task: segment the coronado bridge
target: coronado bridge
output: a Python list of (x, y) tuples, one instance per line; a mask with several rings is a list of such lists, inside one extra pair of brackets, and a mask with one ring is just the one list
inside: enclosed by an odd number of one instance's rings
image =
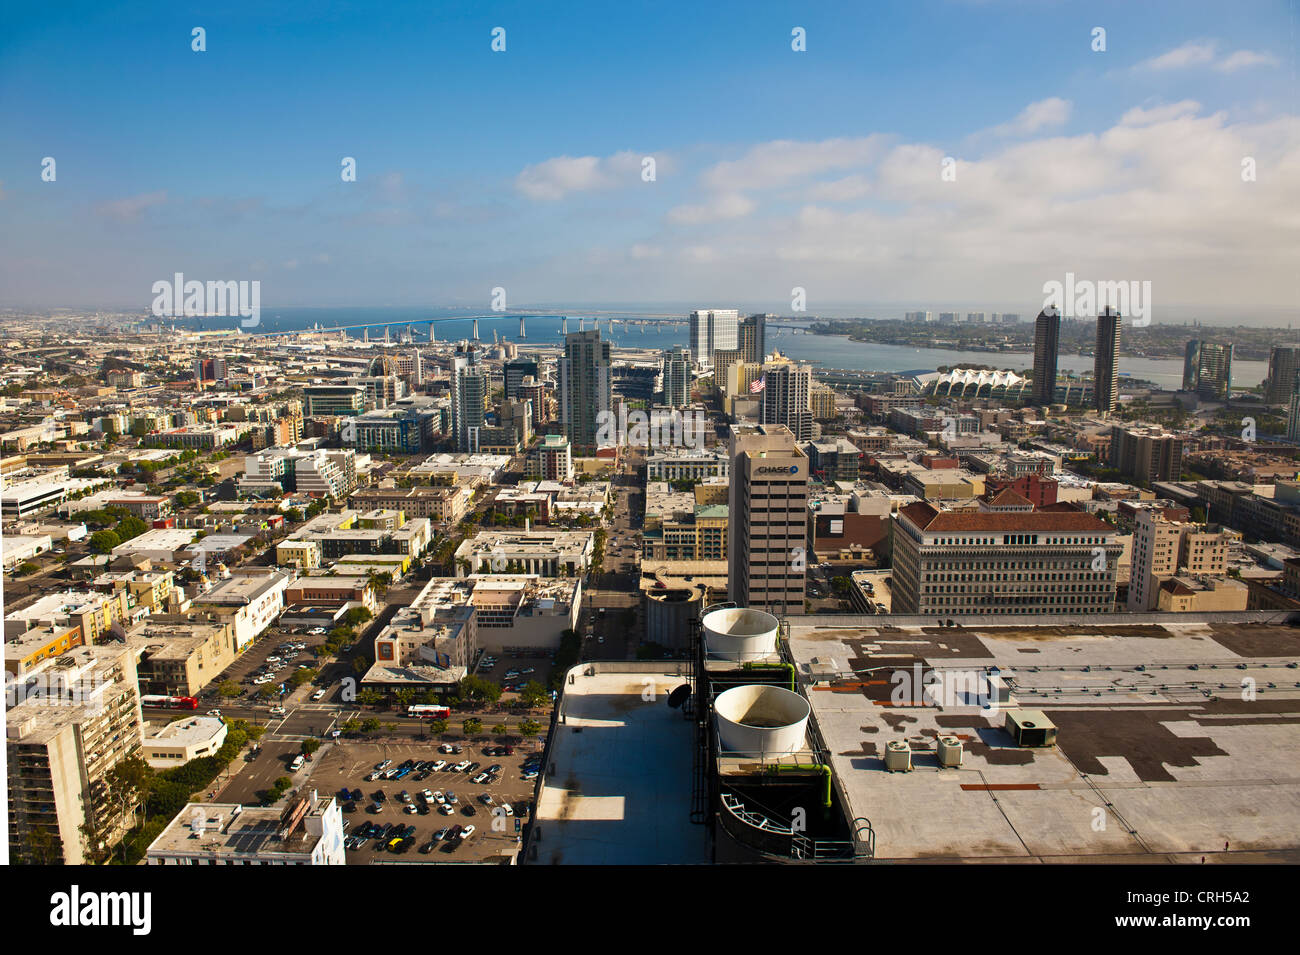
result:
[(387, 340), (394, 329), (408, 329), (413, 341), (417, 329), (427, 328), (427, 341), (437, 342), (436, 328), (437, 324), (472, 322), (470, 340), (481, 341), (479, 321), (490, 322), (519, 321), (518, 338), (526, 338), (526, 320), (559, 321), (561, 334), (568, 334), (570, 321), (576, 322), (578, 331), (586, 330), (590, 321), (592, 329), (600, 330), (602, 323), (610, 334), (615, 324), (641, 328), (685, 324), (680, 320), (648, 319), (621, 319), (593, 316), (576, 316), (552, 314), (491, 314), (493, 315), (443, 317), (328, 325), (317, 324), (303, 328), (280, 330), (244, 330), (247, 335), (254, 338), (287, 337), (303, 334), (359, 331), (367, 339), (372, 332), (381, 333)]

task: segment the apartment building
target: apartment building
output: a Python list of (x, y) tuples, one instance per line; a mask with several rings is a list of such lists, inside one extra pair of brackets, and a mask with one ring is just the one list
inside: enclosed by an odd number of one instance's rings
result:
[(1211, 530), (1200, 524), (1167, 519), (1159, 509), (1147, 507), (1139, 511), (1134, 525), (1132, 547), (1132, 566), (1126, 607), (1133, 612), (1158, 610), (1162, 582), (1182, 574), (1200, 578), (1226, 575), (1230, 545), (1237, 535), (1218, 530)]
[(114, 785), (112, 771), (120, 762), (141, 752), (142, 726), (134, 653), (131, 647), (116, 643), (97, 646), (79, 646), (55, 658), (44, 660), (27, 673), (21, 697), (6, 713), (10, 859), (14, 863), (84, 865), (115, 845), (134, 821), (135, 801)]

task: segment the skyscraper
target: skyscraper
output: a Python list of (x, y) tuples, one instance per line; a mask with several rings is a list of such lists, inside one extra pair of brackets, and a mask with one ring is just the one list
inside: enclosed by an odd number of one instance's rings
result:
[(762, 372), (764, 383), (760, 396), (760, 411), (759, 420), (761, 424), (783, 425), (788, 428), (798, 442), (803, 443), (813, 439), (813, 417), (810, 402), (812, 383), (811, 369), (785, 361), (764, 363)]
[(738, 345), (738, 310), (733, 309), (692, 310), (689, 320), (689, 347), (696, 361), (703, 366), (713, 366), (713, 351), (720, 349), (736, 349)]
[(1287, 437), (1289, 441), (1300, 441), (1300, 371), (1293, 378), (1292, 391), (1288, 402)]
[(1231, 389), (1233, 346), (1198, 340), (1191, 340), (1186, 344), (1183, 380), (1183, 390), (1196, 392), (1200, 398), (1211, 401), (1226, 401), (1230, 399)]
[(1122, 317), (1117, 310), (1107, 306), (1098, 317), (1094, 364), (1094, 392), (1097, 410), (1104, 415), (1112, 413), (1117, 405), (1118, 395), (1118, 357), (1120, 345)]
[(539, 362), (535, 359), (516, 358), (505, 362), (503, 369), (505, 393), (505, 398), (510, 399), (519, 397), (519, 390), (524, 379), (530, 376), (535, 379), (539, 377)]
[(740, 321), (738, 327), (738, 345), (741, 361), (761, 363), (765, 358), (765, 328), (767, 319), (774, 316), (762, 314), (753, 314)]
[(807, 539), (808, 460), (788, 428), (780, 426), (733, 426), (730, 439), (731, 481), (729, 490), (728, 563), (729, 598), (739, 605), (778, 614), (803, 613), (806, 583)]
[(559, 362), (560, 419), (576, 456), (594, 456), (597, 446), (597, 435), (602, 417), (611, 413), (612, 408), (610, 343), (601, 340), (599, 330), (588, 330), (568, 334), (565, 339), (564, 353)]
[(464, 452), (476, 450), (478, 431), (483, 425), (488, 402), (490, 385), (487, 367), (477, 363), (473, 353), (458, 353), (452, 357), (451, 372), (451, 395), (452, 427), (457, 450)]
[(665, 350), (662, 357), (663, 399), (664, 405), (670, 408), (682, 408), (689, 405), (691, 392), (691, 352), (678, 345), (670, 350)]
[(1050, 405), (1055, 401), (1055, 395), (1059, 348), (1060, 316), (1056, 308), (1050, 306), (1039, 313), (1036, 319), (1032, 401), (1036, 405)]
[(1265, 399), (1268, 404), (1289, 404), (1297, 371), (1300, 371), (1300, 345), (1273, 346), (1270, 354), (1269, 369)]

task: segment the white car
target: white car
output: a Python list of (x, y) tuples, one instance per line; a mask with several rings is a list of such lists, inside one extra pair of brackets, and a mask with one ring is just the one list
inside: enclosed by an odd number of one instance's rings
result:
[(459, 773), (464, 772), (469, 766), (471, 764), (469, 760), (463, 760), (452, 767), (452, 771)]
[(447, 767), (447, 761), (439, 759), (430, 766), (430, 771), (435, 772), (441, 772)]
[(279, 705), (271, 707), (269, 711), (271, 715), (281, 716), (285, 715), (286, 711), (284, 707)]
[(325, 628), (321, 627), (317, 627), (307, 631), (311, 635), (323, 635), (327, 632)]
[(327, 690), (323, 688), (319, 689), (311, 695), (311, 701), (318, 701), (324, 698), (326, 694)]
[(476, 827), (473, 825), (468, 825), (463, 828), (460, 835), (460, 840), (463, 841), (467, 839), (476, 831)]
[(290, 764), (290, 770), (295, 772), (301, 769), (305, 762), (305, 757), (300, 753)]

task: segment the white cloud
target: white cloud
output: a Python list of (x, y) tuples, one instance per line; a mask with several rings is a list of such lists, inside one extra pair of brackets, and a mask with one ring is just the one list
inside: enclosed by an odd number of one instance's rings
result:
[(150, 208), (164, 204), (167, 200), (167, 191), (161, 190), (131, 197), (103, 202), (96, 206), (97, 214), (118, 222), (128, 222), (136, 220)]
[(1031, 103), (1011, 122), (994, 127), (991, 132), (996, 135), (1028, 135), (1050, 126), (1061, 126), (1067, 122), (1072, 112), (1072, 102), (1056, 97), (1050, 98)]
[(1232, 73), (1238, 70), (1256, 66), (1278, 66), (1279, 59), (1271, 54), (1239, 49), (1222, 60), (1214, 64), (1213, 69), (1225, 73)]
[[(640, 183), (642, 155), (628, 151), (623, 151), (604, 158), (590, 156), (576, 157), (562, 156), (524, 167), (515, 180), (515, 188), (527, 197), (535, 200), (550, 201), (561, 199), (570, 193), (608, 189)], [(656, 156), (656, 176), (666, 170), (664, 157)]]
[(635, 260), (657, 259), (661, 257), (663, 253), (662, 247), (641, 243), (636, 243), (631, 246), (629, 253), (630, 257)]
[(1239, 50), (1217, 59), (1217, 41), (1190, 41), (1189, 42), (1158, 56), (1140, 62), (1134, 67), (1134, 71), (1153, 71), (1157, 72), (1203, 66), (1208, 66), (1216, 71), (1227, 74), (1257, 66), (1278, 66), (1279, 60), (1273, 54), (1248, 50)]
[(1192, 41), (1157, 56), (1140, 62), (1135, 68), (1139, 70), (1162, 71), (1208, 64), (1213, 61), (1215, 53), (1215, 42), (1198, 42)]
[(755, 209), (756, 205), (752, 199), (739, 194), (732, 193), (717, 196), (702, 204), (683, 205), (673, 208), (668, 214), (669, 221), (678, 224), (695, 225), (738, 218), (748, 215)]
[(1120, 120), (1120, 126), (1146, 126), (1168, 122), (1198, 113), (1202, 107), (1197, 101), (1184, 100), (1176, 103), (1158, 106), (1150, 109), (1135, 107), (1124, 113)]
[(855, 168), (870, 163), (882, 153), (891, 139), (885, 135), (872, 135), (858, 138), (837, 138), (815, 142), (773, 141), (754, 147), (738, 160), (720, 162), (705, 172), (702, 178), (705, 187), (726, 192), (768, 189), (836, 170)]

